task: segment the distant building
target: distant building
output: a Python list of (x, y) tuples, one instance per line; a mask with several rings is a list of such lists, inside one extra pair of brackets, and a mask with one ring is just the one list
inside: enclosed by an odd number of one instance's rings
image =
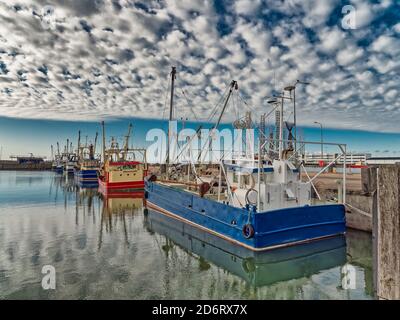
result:
[(17, 163), (20, 164), (39, 164), (44, 162), (44, 157), (33, 156), (33, 154), (28, 155), (30, 156), (10, 156), (11, 159), (16, 159)]
[(367, 159), (367, 165), (376, 165), (393, 164), (400, 164), (400, 157), (371, 157)]
[[(327, 164), (332, 162), (340, 155), (337, 153), (324, 153), (321, 157), (321, 153), (308, 153), (303, 156), (303, 159), (306, 165), (320, 165), (322, 161), (322, 163)], [(367, 160), (371, 157), (371, 153), (346, 153), (346, 165), (363, 165), (367, 164)], [(343, 157), (342, 157), (335, 161), (335, 165), (343, 165)]]

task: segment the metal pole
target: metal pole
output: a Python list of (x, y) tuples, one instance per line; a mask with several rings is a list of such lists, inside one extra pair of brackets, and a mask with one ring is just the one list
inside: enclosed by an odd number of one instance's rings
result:
[(283, 94), (282, 94), (280, 110), (280, 123), (279, 140), (279, 160), (282, 160), (283, 156), (283, 105), (284, 101)]
[(173, 107), (174, 89), (174, 83), (176, 76), (176, 67), (172, 67), (171, 76), (171, 84), (170, 101), (170, 106), (169, 121), (172, 121), (173, 117)]
[(220, 114), (217, 122), (213, 129), (216, 129), (219, 125), (226, 108), (233, 90), (235, 88), (237, 91), (237, 82), (234, 80), (233, 79), (230, 85), (230, 89), (227, 97), (224, 103), (222, 110)]
[(222, 167), (222, 161), (220, 162), (219, 171), (219, 175), (218, 190), (218, 203), (220, 200), (221, 189), (222, 177), (222, 170), (221, 165)]
[(344, 153), (343, 170), (343, 204), (347, 203), (346, 202), (346, 165), (347, 151), (347, 147), (345, 144), (344, 149)]
[(102, 122), (102, 141), (103, 147), (102, 145), (103, 158), (103, 162), (105, 165), (106, 157), (106, 149), (105, 151), (106, 146), (105, 129), (105, 124), (103, 120)]
[(321, 132), (321, 157), (323, 160), (323, 130), (322, 125), (320, 122)]
[(294, 133), (295, 147), (294, 149), (296, 154), (297, 148), (297, 132), (296, 115), (296, 86), (294, 86), (293, 95), (293, 109), (294, 115), (293, 113), (294, 127)]
[(260, 203), (261, 202), (260, 199), (261, 187), (260, 189), (261, 183), (261, 169), (263, 165), (262, 163), (261, 150), (261, 141), (259, 136), (259, 143), (258, 160), (258, 182), (257, 199), (257, 209), (260, 213), (261, 212)]
[(321, 143), (321, 159), (323, 162), (323, 128), (321, 123), (317, 121), (314, 121), (314, 123), (319, 125), (320, 127)]
[(173, 117), (173, 108), (174, 88), (174, 83), (176, 76), (176, 67), (173, 66), (171, 72), (171, 82), (170, 101), (170, 110), (169, 114), (168, 131), (167, 153), (166, 162), (166, 171), (167, 181), (169, 177), (169, 173), (168, 171), (169, 167), (170, 149), (171, 136), (170, 127), (170, 122), (172, 121)]
[(80, 148), (80, 142), (81, 132), (79, 129), (78, 134), (78, 159), (80, 156), (81, 151)]

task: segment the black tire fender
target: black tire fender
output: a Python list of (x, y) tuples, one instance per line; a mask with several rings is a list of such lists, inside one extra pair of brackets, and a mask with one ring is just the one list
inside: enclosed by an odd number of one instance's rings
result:
[(249, 239), (253, 237), (255, 233), (253, 225), (248, 223), (243, 226), (242, 231), (243, 236), (247, 239)]

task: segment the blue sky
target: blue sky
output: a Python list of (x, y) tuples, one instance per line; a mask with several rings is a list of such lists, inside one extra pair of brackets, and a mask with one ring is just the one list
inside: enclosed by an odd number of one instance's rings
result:
[[(126, 130), (124, 122), (133, 117), (143, 119), (165, 119), (168, 112), (166, 107), (170, 66), (177, 66), (175, 117), (201, 121), (210, 120), (210, 115), (233, 78), (238, 81), (239, 92), (222, 121), (230, 123), (250, 109), (255, 119), (272, 109), (267, 103), (270, 96), (301, 79), (311, 84), (298, 86), (296, 92), (298, 123), (312, 140), (319, 139), (313, 121), (320, 121), (326, 129), (327, 140), (349, 143), (351, 148), (358, 151), (397, 153), (400, 116), (400, 8), (398, 0), (240, 0), (158, 1), (99, 0), (64, 1), (59, 0), (0, 0), (0, 118), (0, 141), (4, 155), (27, 152), (46, 153), (49, 144), (71, 137), (83, 126), (94, 130), (100, 120), (111, 121), (121, 136)], [(138, 143), (143, 128), (159, 124), (136, 120)]]

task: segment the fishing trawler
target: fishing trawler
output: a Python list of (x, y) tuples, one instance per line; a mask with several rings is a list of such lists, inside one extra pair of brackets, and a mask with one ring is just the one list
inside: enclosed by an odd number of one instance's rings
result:
[(76, 154), (73, 150), (72, 141), (70, 144), (69, 139), (67, 139), (67, 143), (65, 147), (64, 148), (64, 152), (61, 154), (60, 159), (63, 169), (63, 174), (66, 175), (72, 175), (74, 174), (74, 170), (78, 160), (78, 158)]
[[(125, 137), (124, 147), (120, 148), (117, 141), (113, 138), (112, 139), (110, 148), (106, 149), (105, 136), (105, 127), (104, 122), (102, 122), (103, 134), (103, 157), (104, 161), (100, 171), (98, 181), (100, 191), (104, 194), (106, 194), (113, 190), (130, 189), (144, 189), (144, 178), (147, 174), (146, 150), (129, 148), (129, 141), (132, 125), (129, 125), (128, 133)], [(138, 161), (137, 159), (138, 154), (142, 158)]]
[[(263, 133), (259, 130), (258, 155), (240, 155), (227, 162), (226, 157), (218, 162), (219, 171), (218, 176), (211, 177), (208, 181), (203, 177), (196, 175), (196, 181), (188, 183), (183, 180), (171, 181), (169, 177), (169, 154), (167, 154), (167, 166), (166, 177), (152, 175), (146, 178), (146, 197), (148, 207), (238, 245), (254, 251), (260, 251), (303, 243), (339, 235), (345, 233), (345, 208), (342, 203), (328, 204), (313, 204), (312, 189), (317, 192), (313, 184), (314, 178), (327, 169), (329, 165), (322, 169), (317, 175), (305, 182), (301, 180), (301, 170), (306, 168), (298, 164), (296, 155), (302, 148), (293, 152), (293, 140), (284, 140), (283, 133), (284, 104), (282, 95), (281, 103), (275, 101), (275, 108), (280, 107), (278, 154), (273, 160), (262, 153), (263, 145), (260, 138)], [(225, 111), (232, 93), (238, 90), (237, 81), (232, 81), (224, 101), (222, 111), (213, 130), (217, 128)], [(170, 121), (173, 107), (173, 85), (176, 71), (173, 67), (171, 74), (171, 86)], [(345, 197), (345, 169), (343, 175), (343, 202)], [(345, 167), (345, 145), (338, 145), (343, 151), (344, 165)], [(168, 146), (172, 142), (168, 133)], [(294, 141), (302, 145), (307, 142)], [(193, 173), (197, 171), (193, 162)], [(264, 144), (270, 143), (267, 139)]]
[(95, 158), (95, 154), (98, 134), (96, 132), (95, 140), (94, 144), (88, 144), (87, 142), (83, 145), (81, 145), (80, 138), (80, 130), (78, 136), (78, 161), (76, 166), (74, 169), (74, 174), (79, 184), (84, 184), (97, 185), (98, 181), (98, 172), (100, 168), (100, 160)]
[[(59, 146), (59, 144), (57, 141), (57, 152), (54, 156), (54, 158), (52, 164), (52, 171), (53, 171), (58, 174), (62, 174), (63, 172), (63, 166), (62, 162), (61, 157)], [(53, 155), (53, 146), (51, 146), (52, 153)]]

